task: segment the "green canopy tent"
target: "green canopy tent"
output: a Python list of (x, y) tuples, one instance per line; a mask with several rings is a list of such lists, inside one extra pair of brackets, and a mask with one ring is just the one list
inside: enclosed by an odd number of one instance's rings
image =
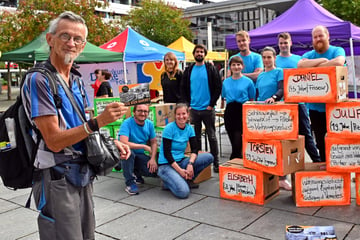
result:
[[(46, 41), (45, 36), (48, 30), (46, 30), (34, 40), (20, 48), (9, 52), (3, 53), (1, 57), (0, 56), (0, 61), (25, 62), (36, 62), (43, 61), (47, 59), (49, 55), (49, 47)], [(113, 52), (100, 48), (88, 42), (87, 42), (83, 52), (78, 56), (75, 62), (80, 63), (89, 62), (114, 62), (123, 61), (123, 53)]]

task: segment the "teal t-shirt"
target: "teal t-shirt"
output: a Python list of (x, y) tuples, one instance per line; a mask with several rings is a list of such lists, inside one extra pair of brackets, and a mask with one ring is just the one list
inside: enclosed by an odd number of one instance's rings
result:
[[(162, 136), (162, 138), (164, 138), (168, 139), (172, 141), (171, 148), (171, 153), (175, 161), (177, 162), (183, 159), (184, 157), (185, 150), (188, 142), (191, 137), (195, 137), (195, 133), (194, 130), (191, 125), (187, 124), (186, 124), (184, 129), (180, 129), (177, 125), (175, 121), (168, 124), (163, 131)], [(160, 147), (160, 151), (158, 161), (159, 164), (165, 164), (169, 161), (165, 158), (163, 146), (163, 142), (162, 142)]]
[[(325, 53), (321, 54), (318, 53), (314, 50), (307, 52), (302, 56), (302, 59), (312, 59), (325, 58), (329, 60), (333, 59), (339, 56), (343, 56), (346, 57), (344, 49), (340, 47), (332, 46), (330, 45), (328, 50)], [(325, 112), (325, 103), (307, 103), (307, 106), (309, 110), (315, 110), (321, 112)]]
[(256, 89), (257, 89), (259, 94), (258, 97), (257, 101), (264, 101), (269, 98), (273, 96), (278, 90), (278, 82), (283, 80), (283, 69), (281, 68), (276, 68), (270, 71), (260, 73), (257, 79), (256, 85)]
[(226, 103), (236, 102), (243, 103), (251, 99), (255, 99), (255, 92), (256, 94), (255, 87), (253, 81), (249, 78), (245, 76), (243, 76), (239, 79), (234, 80), (232, 77), (230, 77), (224, 80), (222, 88), (222, 97), (226, 99)]
[[(118, 133), (118, 137), (119, 139), (120, 135), (126, 136), (129, 138), (129, 142), (131, 142), (139, 144), (147, 144), (149, 140), (155, 138), (155, 131), (153, 123), (148, 119), (146, 119), (144, 125), (142, 126), (137, 124), (135, 121), (134, 117), (130, 117), (123, 122), (120, 128), (119, 135)], [(133, 149), (134, 153), (144, 153), (144, 149)]]
[(283, 69), (296, 68), (298, 63), (301, 58), (301, 56), (293, 54), (292, 55), (288, 57), (284, 57), (279, 55), (277, 55), (275, 62), (276, 67), (283, 68)]
[(191, 107), (196, 110), (205, 110), (210, 104), (210, 99), (211, 99), (209, 87), (208, 78), (207, 72), (205, 63), (204, 64), (200, 66), (194, 65), (191, 72), (190, 81), (190, 93), (191, 97), (190, 106)]
[[(262, 58), (260, 54), (254, 52), (250, 52), (250, 54), (246, 56), (243, 56), (239, 53), (236, 54), (231, 57), (238, 56), (242, 58), (244, 65), (244, 69), (243, 67), (242, 73), (252, 73), (256, 70), (255, 69), (259, 68), (263, 69), (264, 68)], [(231, 59), (230, 57), (229, 61), (230, 63), (230, 59)]]

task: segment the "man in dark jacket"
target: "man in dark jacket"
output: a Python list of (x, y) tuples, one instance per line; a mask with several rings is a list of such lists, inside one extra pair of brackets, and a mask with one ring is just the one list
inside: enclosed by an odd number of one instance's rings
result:
[(215, 112), (214, 107), (220, 95), (222, 87), (221, 79), (218, 72), (214, 66), (209, 63), (205, 63), (204, 59), (207, 54), (207, 50), (205, 46), (200, 44), (195, 46), (193, 51), (193, 55), (196, 62), (185, 69), (183, 76), (182, 87), (181, 86), (183, 102), (184, 100), (190, 107), (190, 115), (191, 123), (194, 124), (196, 137), (199, 146), (201, 147), (201, 136), (202, 122), (204, 123), (210, 146), (210, 151), (214, 158), (214, 164), (213, 168), (214, 172), (218, 172), (219, 167), (218, 146), (215, 131)]

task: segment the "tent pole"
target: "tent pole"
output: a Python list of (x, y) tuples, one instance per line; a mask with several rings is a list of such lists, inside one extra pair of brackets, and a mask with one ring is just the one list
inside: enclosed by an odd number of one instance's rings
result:
[(127, 62), (123, 61), (123, 66), (124, 78), (125, 84), (127, 84), (127, 80), (126, 67), (126, 63)]
[(352, 38), (348, 39), (350, 40), (350, 44), (351, 60), (353, 68), (352, 69), (352, 73), (354, 88), (354, 96), (356, 100), (357, 98), (357, 87), (355, 71), (355, 67), (354, 54), (353, 44), (353, 40)]

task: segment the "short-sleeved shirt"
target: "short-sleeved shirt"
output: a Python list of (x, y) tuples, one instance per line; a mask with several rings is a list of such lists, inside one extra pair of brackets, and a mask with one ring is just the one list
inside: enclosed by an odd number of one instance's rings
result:
[(107, 81), (103, 81), (105, 82), (102, 82), (98, 90), (96, 95), (97, 97), (105, 95), (108, 95), (108, 97), (113, 97), (113, 93), (112, 88), (109, 82)]
[[(131, 118), (126, 119), (121, 125), (119, 133), (119, 137), (123, 135), (128, 137), (128, 141), (131, 142), (139, 144), (147, 144), (149, 140), (155, 138), (155, 131), (153, 123), (148, 119), (146, 119), (144, 125), (140, 125), (136, 123), (134, 117), (129, 117)], [(132, 150), (136, 153), (144, 153), (144, 149), (134, 149)]]
[(239, 79), (234, 80), (232, 77), (230, 77), (224, 80), (222, 90), (222, 97), (225, 98), (227, 103), (235, 102), (242, 103), (243, 103), (251, 99), (255, 99), (255, 87), (253, 81), (249, 78), (245, 76), (243, 76)]
[[(41, 73), (36, 72), (27, 75), (22, 89), (23, 95), (23, 101), (28, 117), (33, 120), (38, 117), (45, 116), (58, 116), (60, 129), (64, 130), (73, 128), (83, 124), (83, 123), (67, 96), (61, 85), (57, 82), (58, 95), (61, 99), (61, 108), (57, 109), (54, 100), (52, 91), (49, 84), (49, 80)], [(43, 169), (55, 166), (59, 163), (77, 158), (85, 153), (85, 146), (83, 141), (65, 148), (61, 151), (56, 153), (51, 151), (46, 147), (45, 142), (41, 140), (34, 165), (38, 168)], [(71, 73), (69, 83), (76, 103), (85, 115), (84, 109), (88, 106), (88, 99), (86, 93), (79, 75)], [(33, 138), (36, 139), (35, 133), (33, 133)]]
[[(302, 59), (312, 59), (325, 58), (329, 60), (331, 60), (337, 57), (341, 56), (346, 57), (345, 52), (343, 48), (330, 45), (328, 50), (325, 53), (321, 54), (318, 53), (314, 50), (307, 52), (302, 56)], [(321, 112), (325, 112), (325, 104), (323, 103), (308, 103), (307, 106), (309, 110), (313, 110)]]
[[(195, 137), (195, 133), (194, 130), (191, 125), (187, 124), (186, 124), (184, 129), (179, 128), (176, 123), (177, 122), (172, 122), (167, 125), (166, 126), (161, 137), (171, 140), (171, 153), (173, 157), (176, 162), (181, 161), (184, 157), (185, 150), (188, 142), (191, 137)], [(168, 161), (165, 157), (164, 152), (163, 143), (162, 141), (160, 148), (160, 150), (158, 162), (160, 164), (166, 164), (169, 162)]]
[(190, 90), (191, 98), (190, 107), (191, 107), (196, 110), (205, 110), (210, 104), (210, 99), (211, 99), (209, 87), (208, 76), (206, 66), (205, 64), (204, 64), (200, 66), (194, 65), (191, 72), (190, 81)]
[(278, 90), (278, 82), (282, 80), (283, 80), (283, 69), (281, 68), (276, 68), (270, 71), (260, 73), (257, 79), (256, 85), (256, 89), (257, 89), (259, 94), (257, 100), (260, 101), (264, 101), (269, 98), (273, 96)]
[(294, 54), (290, 55), (292, 56), (285, 57), (278, 55), (277, 56), (275, 62), (276, 67), (282, 68), (285, 69), (293, 68), (297, 68), (297, 65), (301, 58), (301, 56)]
[[(244, 56), (239, 53), (236, 54), (231, 57), (238, 56), (242, 58), (244, 65), (244, 69), (243, 67), (242, 73), (252, 73), (256, 70), (255, 69), (259, 68), (263, 69), (264, 68), (262, 58), (260, 54), (254, 52), (250, 52), (250, 54), (246, 56)], [(230, 57), (229, 61), (230, 63), (230, 59), (231, 59)]]

